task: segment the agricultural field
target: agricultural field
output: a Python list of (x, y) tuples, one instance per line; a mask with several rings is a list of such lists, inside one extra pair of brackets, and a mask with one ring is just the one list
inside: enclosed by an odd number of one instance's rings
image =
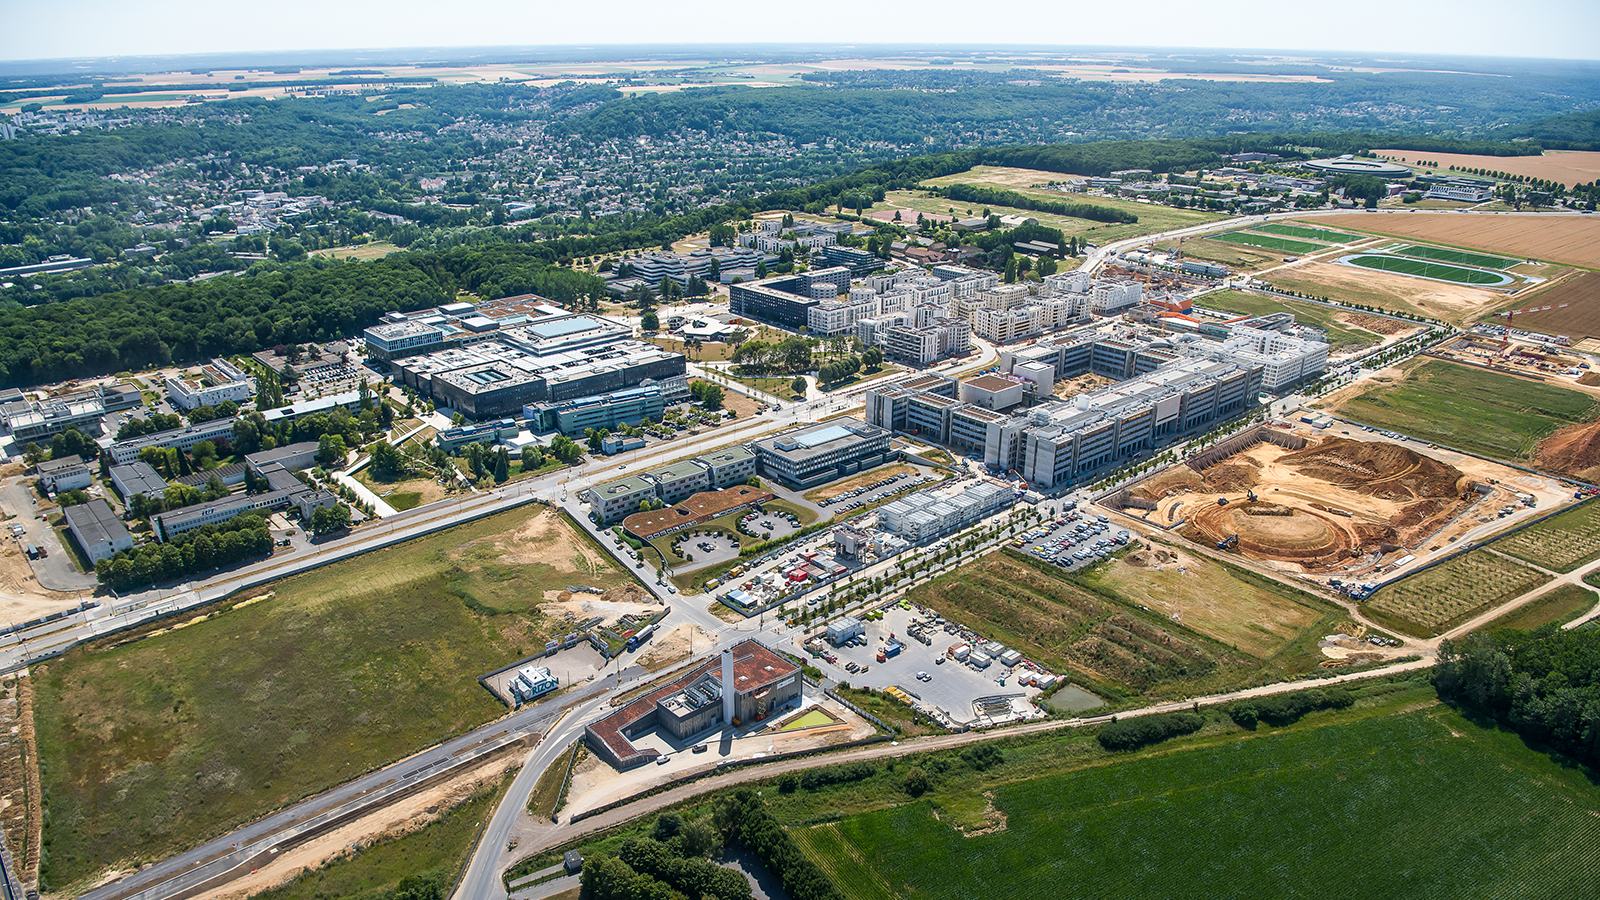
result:
[(1495, 549), (1544, 568), (1564, 573), (1573, 571), (1583, 563), (1600, 556), (1600, 502), (1590, 501), (1503, 538), (1493, 544)]
[(1377, 591), (1363, 603), (1362, 609), (1379, 624), (1418, 636), (1437, 634), (1470, 617), (1519, 596), (1549, 580), (1549, 576), (1485, 549), (1478, 549), (1456, 557), (1442, 564), (1406, 577)]
[(1517, 265), (1522, 261), (1452, 249), (1415, 245), (1408, 245), (1389, 252), (1397, 253), (1404, 256), (1489, 269), (1506, 269)]
[[(848, 900), (886, 900), (897, 897), (967, 900), (974, 896), (1036, 897), (1069, 895), (1075, 898), (1133, 900), (1190, 895), (1202, 883), (1210, 896), (1319, 898), (1355, 877), (1373, 882), (1361, 892), (1381, 896), (1447, 898), (1537, 898), (1586, 894), (1600, 858), (1600, 797), (1583, 774), (1526, 747), (1512, 734), (1474, 724), (1448, 707), (1423, 704), (1380, 715), (1316, 714), (1289, 728), (1246, 735), (1201, 733), (1146, 752), (1074, 762), (1075, 771), (1007, 782), (1010, 758), (994, 771), (948, 779), (920, 799), (882, 800), (838, 821), (794, 822), (789, 832)], [(855, 798), (848, 789), (822, 796), (848, 810)], [(785, 817), (787, 798), (772, 801), (776, 815)]]
[(1332, 244), (1348, 244), (1369, 239), (1369, 236), (1337, 232), (1310, 226), (1274, 222), (1255, 226), (1251, 231), (1295, 238), (1300, 238)]
[[(1198, 305), (1206, 308), (1257, 316), (1281, 312), (1292, 312), (1299, 323), (1315, 326), (1326, 330), (1331, 351), (1335, 352), (1381, 342), (1388, 334), (1414, 330), (1402, 323), (1352, 312), (1346, 313), (1323, 305), (1240, 291), (1228, 290), (1204, 295), (1197, 300)], [(1391, 331), (1379, 332), (1350, 325), (1352, 320)]]
[[(1143, 611), (1136, 605), (1160, 584), (1154, 573), (1120, 573), (1078, 585), (1018, 554), (994, 553), (911, 590), (908, 598), (1009, 647), (1104, 696), (1135, 695), (1162, 697), (1205, 692), (1250, 679), (1263, 668), (1261, 660), (1205, 633), (1240, 636), (1241, 614), (1197, 597), (1192, 613), (1198, 621), (1175, 623), (1161, 610)], [(1285, 655), (1280, 649), (1296, 641), (1295, 629), (1308, 620), (1308, 606), (1283, 595), (1233, 582), (1229, 589), (1249, 596), (1245, 602), (1273, 624), (1251, 644), (1264, 653), (1272, 652), (1270, 667), (1277, 676), (1313, 670), (1321, 658), (1313, 645)], [(1216, 584), (1232, 580), (1210, 572), (1204, 577)], [(1179, 596), (1162, 601), (1164, 605), (1183, 602)]]
[(1488, 622), (1479, 631), (1492, 631), (1498, 629), (1532, 630), (1550, 624), (1563, 624), (1594, 608), (1600, 599), (1596, 592), (1576, 585), (1562, 585), (1530, 602)]
[(1600, 337), (1600, 273), (1584, 272), (1557, 281), (1554, 285), (1506, 304), (1506, 309), (1517, 309), (1551, 307), (1537, 312), (1521, 313), (1515, 316), (1514, 323), (1517, 328), (1552, 334), (1564, 334), (1574, 338), (1585, 337), (1593, 338)]
[(1337, 227), (1527, 259), (1536, 259), (1593, 269), (1600, 268), (1600, 216), (1545, 215), (1537, 214), (1478, 215), (1432, 214), (1419, 212), (1386, 214), (1362, 213), (1318, 217), (1317, 223)]
[[(1547, 150), (1541, 155), (1507, 157), (1429, 152), (1424, 155), (1430, 161), (1438, 163), (1438, 167), (1418, 167), (1446, 173), (1451, 165), (1460, 169), (1481, 169), (1560, 182), (1570, 187), (1576, 184), (1590, 182), (1600, 178), (1600, 152)], [(1404, 165), (1406, 157), (1417, 159), (1417, 151), (1391, 150), (1374, 150), (1377, 155), (1400, 159)]]
[[(1084, 194), (1072, 194), (1030, 186), (1070, 178), (1062, 173), (1042, 173), (1028, 184), (1017, 184), (1018, 179), (1008, 175), (988, 175), (985, 167), (922, 182), (924, 187), (938, 187), (959, 183), (978, 185), (1013, 191), (1029, 197), (1057, 202), (1080, 202), (1127, 211), (1139, 217), (1139, 222), (1131, 224), (1112, 224), (1006, 207), (990, 207), (995, 214), (1014, 214), (1038, 219), (1041, 225), (1062, 230), (1065, 237), (1077, 236), (1101, 244), (1121, 239), (1162, 232), (1220, 220), (1221, 214)], [(892, 191), (873, 210), (891, 211), (897, 208), (949, 217), (952, 206), (956, 217), (964, 217), (969, 207), (975, 216), (982, 208), (936, 196), (927, 198), (921, 191)], [(999, 170), (1008, 173), (1026, 170)]]
[(1510, 283), (1510, 277), (1503, 274), (1410, 258), (1377, 254), (1362, 254), (1349, 257), (1343, 262), (1358, 267), (1468, 285), (1497, 286)]
[(1600, 415), (1600, 405), (1592, 396), (1573, 390), (1438, 360), (1427, 360), (1409, 368), (1400, 380), (1375, 387), (1341, 404), (1336, 412), (1353, 420), (1485, 456), (1512, 461), (1531, 462), (1538, 442), (1561, 426), (1586, 422)]
[(1364, 305), (1392, 312), (1413, 313), (1459, 324), (1473, 320), (1506, 302), (1506, 293), (1477, 286), (1421, 279), (1405, 275), (1340, 264), (1336, 261), (1303, 261), (1274, 271), (1264, 279), (1279, 289), (1293, 291), (1349, 305)]
[(1241, 231), (1217, 235), (1212, 239), (1225, 242), (1265, 248), (1281, 252), (1304, 255), (1328, 249), (1325, 245), (1305, 242), (1284, 237)]
[(220, 604), (176, 623), (158, 623), (82, 646), (35, 670), (37, 724), (47, 805), (48, 882), (54, 891), (85, 883), (106, 870), (164, 858), (255, 817), (494, 719), (505, 708), (475, 682), (478, 674), (542, 649), (547, 638), (586, 616), (549, 599), (574, 582), (635, 592), (631, 578), (559, 514), (531, 505), (279, 581), (238, 602)]

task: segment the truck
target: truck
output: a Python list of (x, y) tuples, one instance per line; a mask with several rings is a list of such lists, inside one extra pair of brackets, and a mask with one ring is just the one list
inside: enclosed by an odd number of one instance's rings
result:
[(884, 653), (887, 658), (892, 658), (898, 655), (904, 649), (905, 645), (898, 641), (891, 641), (884, 647)]
[(1230, 550), (1235, 548), (1238, 543), (1238, 535), (1231, 535), (1226, 538), (1217, 542), (1216, 547), (1220, 550)]
[(627, 650), (635, 650), (640, 646), (648, 641), (653, 635), (657, 628), (657, 624), (652, 624), (640, 630), (627, 639)]

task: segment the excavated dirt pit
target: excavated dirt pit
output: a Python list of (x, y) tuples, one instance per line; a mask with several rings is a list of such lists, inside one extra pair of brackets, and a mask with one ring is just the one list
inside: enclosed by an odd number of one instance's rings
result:
[(1236, 537), (1238, 551), (1249, 557), (1284, 563), (1309, 572), (1337, 567), (1354, 557), (1419, 544), (1467, 507), (1474, 480), (1450, 465), (1395, 444), (1327, 437), (1297, 452), (1264, 442), (1220, 461), (1200, 473), (1181, 466), (1136, 487), (1129, 493), (1159, 504), (1148, 518), (1167, 527), (1182, 522), (1180, 533), (1188, 539), (1213, 545)]

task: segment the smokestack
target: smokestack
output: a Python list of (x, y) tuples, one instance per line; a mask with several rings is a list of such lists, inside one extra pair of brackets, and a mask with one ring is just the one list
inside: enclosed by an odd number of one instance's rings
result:
[(732, 648), (724, 648), (721, 652), (722, 708), (724, 722), (731, 725), (734, 719), (735, 711), (734, 657)]

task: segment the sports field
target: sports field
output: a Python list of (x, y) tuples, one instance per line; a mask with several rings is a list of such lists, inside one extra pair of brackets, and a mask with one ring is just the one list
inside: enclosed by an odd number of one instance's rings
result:
[(1521, 260), (1516, 260), (1459, 250), (1445, 248), (1415, 245), (1407, 245), (1391, 252), (1409, 257), (1493, 269), (1505, 269), (1519, 264)]
[(1368, 254), (1349, 256), (1343, 261), (1354, 266), (1382, 271), (1471, 285), (1500, 285), (1511, 283), (1510, 277), (1503, 274), (1404, 257)]
[(1283, 732), (1206, 738), (1211, 728), (1145, 755), (1087, 764), (1078, 771), (1006, 784), (989, 776), (965, 777), (947, 791), (819, 825), (795, 825), (789, 832), (848, 900), (885, 900), (902, 897), (960, 900), (981, 896), (1132, 900), (1196, 896), (1239, 898), (1325, 898), (1343, 887), (1365, 897), (1536, 898), (1590, 895), (1600, 859), (1600, 794), (1580, 772), (1557, 764), (1508, 733), (1479, 727), (1446, 707), (1436, 706), (1351, 721), (1322, 713)]
[(1530, 462), (1538, 441), (1565, 425), (1588, 421), (1600, 413), (1600, 406), (1589, 394), (1444, 361), (1430, 359), (1409, 368), (1400, 380), (1373, 388), (1339, 405), (1338, 414), (1366, 424), (1406, 433), (1416, 438), (1499, 459)]
[(1307, 254), (1329, 249), (1325, 246), (1273, 235), (1260, 234), (1245, 231), (1217, 235), (1213, 239), (1225, 242), (1265, 248), (1277, 251), (1298, 254)]
[(1307, 226), (1278, 223), (1269, 223), (1254, 227), (1252, 231), (1296, 238), (1301, 238), (1333, 244), (1346, 244), (1368, 239), (1368, 236), (1356, 235)]

